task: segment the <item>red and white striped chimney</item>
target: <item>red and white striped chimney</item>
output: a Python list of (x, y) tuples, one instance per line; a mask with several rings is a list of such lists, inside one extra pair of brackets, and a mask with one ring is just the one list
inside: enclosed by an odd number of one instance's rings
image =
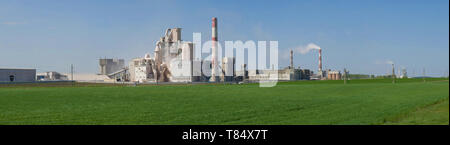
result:
[(218, 39), (217, 30), (217, 19), (218, 18), (214, 17), (212, 19), (212, 58), (211, 62), (212, 64), (211, 77), (210, 81), (215, 82), (216, 80), (217, 57), (217, 43)]

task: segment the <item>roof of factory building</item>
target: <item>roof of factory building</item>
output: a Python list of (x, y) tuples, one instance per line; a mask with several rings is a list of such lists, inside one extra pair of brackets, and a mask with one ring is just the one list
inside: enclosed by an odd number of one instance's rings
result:
[(27, 68), (0, 68), (0, 70), (35, 70), (37, 69)]

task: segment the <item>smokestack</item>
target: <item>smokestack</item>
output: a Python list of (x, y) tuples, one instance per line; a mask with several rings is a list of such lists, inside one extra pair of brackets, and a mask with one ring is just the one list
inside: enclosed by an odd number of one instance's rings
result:
[(395, 76), (396, 78), (395, 73), (395, 68), (393, 62), (392, 64), (392, 79), (393, 79), (392, 83), (395, 84)]
[(293, 50), (290, 50), (290, 68), (293, 69), (294, 68), (293, 61)]
[(217, 19), (218, 18), (214, 17), (212, 19), (212, 58), (211, 62), (212, 64), (211, 77), (210, 81), (212, 82), (216, 82), (216, 75), (217, 55), (217, 43), (218, 39), (217, 30)]
[(322, 68), (322, 49), (319, 49), (319, 71), (321, 74)]

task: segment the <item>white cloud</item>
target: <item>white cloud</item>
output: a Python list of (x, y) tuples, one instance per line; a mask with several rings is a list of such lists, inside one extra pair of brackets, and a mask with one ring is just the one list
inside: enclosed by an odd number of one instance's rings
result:
[(376, 59), (375, 64), (393, 64), (395, 63), (391, 60), (385, 60), (383, 61), (377, 60)]
[(264, 29), (262, 23), (260, 22), (256, 24), (255, 24), (253, 28), (252, 29), (253, 33), (259, 41), (260, 40), (272, 40), (272, 37), (270, 33)]
[(296, 51), (302, 54), (305, 54), (312, 50), (316, 49), (317, 50), (321, 49), (320, 46), (317, 45), (313, 43), (309, 43), (308, 45), (304, 46), (300, 46), (295, 48)]

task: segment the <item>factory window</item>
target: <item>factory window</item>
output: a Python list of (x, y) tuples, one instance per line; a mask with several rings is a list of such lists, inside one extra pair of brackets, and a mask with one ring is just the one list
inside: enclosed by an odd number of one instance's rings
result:
[(11, 82), (13, 82), (15, 78), (15, 76), (14, 75), (10, 75), (9, 77)]

